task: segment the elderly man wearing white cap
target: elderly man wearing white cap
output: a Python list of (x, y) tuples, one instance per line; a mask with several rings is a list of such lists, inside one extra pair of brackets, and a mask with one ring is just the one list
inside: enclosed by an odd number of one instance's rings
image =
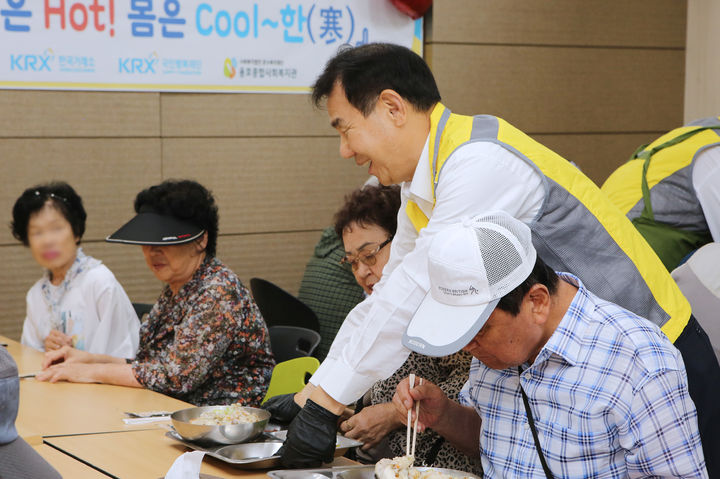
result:
[(528, 226), (504, 213), (493, 213), (464, 220), (438, 233), (430, 245), (428, 260), (431, 288), (407, 328), (402, 342), (410, 349), (429, 355), (444, 355), (463, 349), (474, 355), (470, 376), (460, 395), (460, 403), (449, 400), (435, 385), (427, 382), (410, 390), (407, 378), (399, 386), (393, 403), (404, 413), (420, 400), (419, 428), (431, 428), (458, 447), (481, 458), (486, 477), (707, 477), (695, 407), (689, 395), (683, 357), (656, 325), (589, 292), (578, 278), (566, 273), (556, 273), (537, 256)]

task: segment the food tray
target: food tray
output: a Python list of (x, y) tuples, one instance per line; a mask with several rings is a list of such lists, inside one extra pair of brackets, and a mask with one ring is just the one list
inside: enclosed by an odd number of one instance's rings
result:
[(264, 435), (258, 438), (261, 442), (243, 443), (244, 444), (210, 446), (202, 445), (183, 439), (175, 430), (166, 432), (166, 436), (171, 438), (194, 450), (204, 452), (210, 456), (240, 468), (249, 469), (259, 469), (275, 467), (279, 465), (280, 456), (274, 454), (282, 447), (282, 441), (276, 440), (271, 440), (261, 441), (268, 436)]
[[(375, 479), (374, 473), (375, 465), (362, 465), (360, 466), (349, 466), (329, 468), (314, 469), (276, 470), (268, 472), (267, 475), (272, 479)], [(427, 467), (417, 467), (416, 469), (422, 472), (430, 470), (446, 474), (452, 477), (462, 478), (481, 479), (473, 474), (450, 469)]]
[[(247, 469), (264, 469), (280, 466), (280, 456), (274, 454), (281, 448), (286, 435), (286, 431), (280, 431), (273, 433), (265, 433), (255, 442), (232, 445), (207, 446), (183, 439), (175, 430), (167, 431), (166, 436), (175, 440), (194, 450), (204, 452), (208, 455), (237, 467)], [(342, 456), (348, 448), (363, 444), (360, 442), (338, 435), (337, 442), (336, 456)]]
[[(337, 439), (335, 457), (340, 456), (344, 454), (349, 448), (361, 446), (363, 445), (363, 443), (354, 439), (348, 438), (341, 435), (337, 435)], [(282, 431), (270, 432), (265, 433), (266, 436), (270, 436), (284, 442), (286, 438), (287, 434), (287, 430), (280, 430)]]

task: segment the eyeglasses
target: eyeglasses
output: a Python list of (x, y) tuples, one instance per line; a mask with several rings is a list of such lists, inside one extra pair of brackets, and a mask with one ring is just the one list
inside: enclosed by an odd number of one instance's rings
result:
[(343, 257), (340, 261), (341, 264), (349, 264), (355, 272), (359, 267), (359, 261), (368, 266), (372, 266), (377, 263), (377, 259), (376, 255), (388, 244), (392, 241), (393, 237), (391, 236), (372, 250), (365, 252), (359, 252), (355, 258), (348, 256)]

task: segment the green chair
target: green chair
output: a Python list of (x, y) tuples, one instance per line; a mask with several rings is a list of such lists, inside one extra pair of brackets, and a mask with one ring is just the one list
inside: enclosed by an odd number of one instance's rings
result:
[(278, 395), (298, 392), (304, 388), (306, 384), (306, 376), (315, 372), (318, 368), (320, 364), (316, 357), (300, 357), (278, 363), (274, 368), (266, 395), (263, 402), (272, 397)]

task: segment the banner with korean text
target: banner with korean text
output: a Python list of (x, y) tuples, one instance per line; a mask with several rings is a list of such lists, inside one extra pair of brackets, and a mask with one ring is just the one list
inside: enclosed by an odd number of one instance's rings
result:
[(422, 55), (422, 20), (413, 20), (396, 10), (388, 0), (0, 0), (0, 88), (25, 89), (148, 91), (257, 92), (306, 93), (326, 63), (343, 44), (358, 45), (370, 42), (389, 42), (407, 46)]

